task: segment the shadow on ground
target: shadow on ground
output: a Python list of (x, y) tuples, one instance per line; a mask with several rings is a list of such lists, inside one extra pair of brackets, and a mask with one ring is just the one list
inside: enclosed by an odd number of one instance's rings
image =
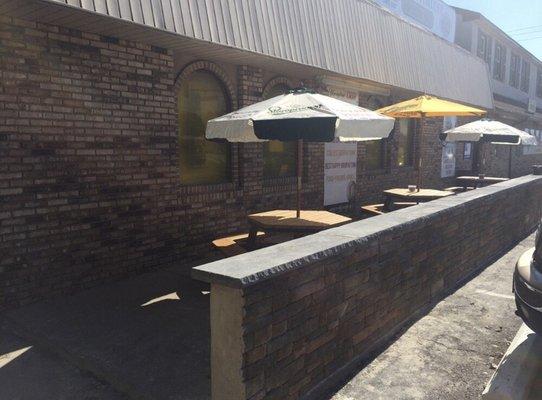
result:
[(0, 398), (12, 400), (61, 399), (82, 399), (86, 400), (95, 399), (121, 400), (126, 398), (108, 384), (97, 379), (90, 373), (83, 371), (52, 353), (37, 348), (30, 343), (4, 330), (0, 330)]
[[(24, 395), (31, 376), (26, 380), (21, 378), (29, 367), (37, 379), (48, 383), (42, 387), (53, 391), (38, 398), (83, 398), (116, 399), (122, 392), (129, 397), (147, 399), (210, 399), (210, 355), (209, 288), (204, 284), (169, 270), (145, 274), (129, 280), (92, 289), (74, 296), (61, 298), (26, 307), (6, 313), (0, 317), (4, 322), (4, 328), (15, 334), (12, 340), (1, 340), (0, 345), (0, 367), (3, 355), (7, 355), (33, 345), (56, 358), (58, 374), (44, 362), (35, 361), (34, 346), (15, 357), (0, 368), (0, 398), (20, 399), (37, 398)], [(92, 381), (84, 382), (81, 395), (64, 387), (57, 390), (49, 387), (49, 382), (57, 382), (63, 366), (72, 368), (74, 373)], [(85, 394), (84, 386), (89, 384), (92, 390)]]

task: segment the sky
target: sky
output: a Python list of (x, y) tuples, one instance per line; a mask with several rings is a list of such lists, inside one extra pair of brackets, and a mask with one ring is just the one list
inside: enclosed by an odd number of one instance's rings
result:
[(509, 35), (542, 61), (542, 0), (443, 0), (450, 5), (455, 6), (479, 12)]

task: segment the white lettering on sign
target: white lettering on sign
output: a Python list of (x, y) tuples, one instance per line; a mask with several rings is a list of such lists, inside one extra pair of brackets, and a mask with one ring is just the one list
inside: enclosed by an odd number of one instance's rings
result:
[(324, 206), (349, 202), (354, 192), (357, 172), (357, 145), (354, 143), (325, 143), (325, 149), (324, 172)]

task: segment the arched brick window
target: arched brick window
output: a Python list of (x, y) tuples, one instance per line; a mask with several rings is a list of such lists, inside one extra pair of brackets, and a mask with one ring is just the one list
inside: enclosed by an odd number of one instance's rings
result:
[(178, 77), (176, 84), (177, 105), (178, 109), (179, 161), (181, 183), (187, 185), (224, 183), (231, 181), (231, 145), (226, 142), (209, 141), (205, 139), (205, 128), (208, 120), (232, 111), (232, 97), (229, 82), (224, 80), (225, 74), (212, 63), (202, 62), (197, 62), (185, 68)]

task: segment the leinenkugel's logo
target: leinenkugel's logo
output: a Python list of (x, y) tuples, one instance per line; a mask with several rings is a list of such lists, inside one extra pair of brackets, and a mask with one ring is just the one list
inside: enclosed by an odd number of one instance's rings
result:
[(317, 104), (311, 106), (295, 105), (287, 106), (289, 107), (273, 106), (268, 108), (269, 113), (273, 115), (280, 115), (298, 112), (308, 110), (318, 110), (322, 108), (324, 106), (321, 104)]

